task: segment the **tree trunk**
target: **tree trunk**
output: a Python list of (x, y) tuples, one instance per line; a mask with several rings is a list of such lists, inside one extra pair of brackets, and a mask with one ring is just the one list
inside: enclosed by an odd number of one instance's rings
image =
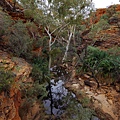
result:
[(70, 34), (68, 33), (69, 38), (68, 39), (66, 47), (66, 50), (63, 58), (62, 61), (63, 62), (67, 59), (67, 55), (68, 53), (69, 47), (73, 34), (74, 30), (74, 26), (70, 26)]

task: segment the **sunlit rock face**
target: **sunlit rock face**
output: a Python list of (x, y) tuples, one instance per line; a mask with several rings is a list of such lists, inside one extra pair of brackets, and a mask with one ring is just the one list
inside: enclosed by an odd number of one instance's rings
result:
[[(100, 30), (97, 34), (95, 32), (95, 35), (93, 39), (95, 40), (94, 46), (98, 47), (103, 50), (107, 50), (116, 46), (119, 47), (120, 47), (120, 5), (115, 5), (115, 8), (113, 5), (107, 8), (101, 8), (96, 10), (95, 13), (94, 12), (90, 19), (90, 28), (93, 24), (95, 25), (99, 24), (100, 21), (102, 16), (105, 15), (104, 17), (109, 17), (105, 19), (109, 20), (108, 21), (108, 28)], [(87, 34), (84, 35), (84, 39), (88, 39), (91, 40), (88, 38), (91, 38), (90, 34), (89, 36), (90, 31), (88, 31)], [(115, 14), (113, 14), (111, 14), (109, 13), (113, 11), (113, 12), (114, 13), (115, 10)], [(85, 33), (84, 31), (83, 33)]]
[[(92, 16), (91, 20), (91, 24), (94, 24), (98, 22), (103, 14), (106, 14), (108, 9), (109, 9), (114, 6), (112, 4), (110, 7), (106, 8), (101, 8), (97, 9), (94, 16)], [(120, 5), (118, 4), (117, 6), (116, 4), (115, 11), (119, 12), (120, 10)]]
[(106, 13), (106, 9), (104, 8), (100, 9), (97, 9), (96, 12), (96, 19), (95, 23), (99, 21), (101, 16)]
[(8, 54), (7, 53), (0, 50), (0, 67), (4, 68), (5, 70), (9, 70), (15, 74), (15, 77), (14, 82), (11, 87), (9, 91), (9, 95), (8, 92), (2, 91), (4, 92), (0, 93), (0, 120), (21, 120), (20, 116), (19, 115), (19, 108), (21, 104), (21, 99), (20, 84), (18, 83), (25, 82), (29, 82), (31, 80), (29, 76), (30, 73), (32, 68), (31, 67), (25, 60), (20, 58), (14, 57), (12, 57)]

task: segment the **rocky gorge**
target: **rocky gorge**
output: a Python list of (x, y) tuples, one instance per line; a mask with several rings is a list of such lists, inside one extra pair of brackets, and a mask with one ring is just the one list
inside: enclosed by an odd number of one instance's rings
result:
[[(24, 58), (13, 56), (11, 50), (9, 53), (9, 49), (7, 47), (8, 38), (5, 36), (6, 34), (2, 36), (0, 32), (1, 37), (0, 42), (0, 69), (4, 69), (6, 71), (11, 71), (14, 75), (14, 79), (12, 84), (9, 90), (2, 91), (0, 94), (0, 120), (43, 120), (56, 119), (55, 117), (51, 118), (45, 113), (45, 109), (43, 105), (42, 101), (36, 100), (29, 102), (29, 99), (25, 98), (25, 91), (22, 91), (24, 87), (24, 90), (31, 88), (33, 86), (34, 80), (31, 76), (32, 71), (33, 67), (29, 62), (29, 61)], [(76, 76), (76, 71), (73, 70), (73, 66), (66, 65), (63, 69), (67, 69), (68, 72), (72, 70), (72, 74), (69, 80), (66, 80), (64, 85), (68, 90), (73, 92), (76, 96), (77, 100), (85, 107), (88, 107), (93, 109), (100, 120), (119, 120), (120, 118), (120, 76), (113, 86), (112, 84), (100, 83), (100, 87), (98, 88), (97, 89), (97, 84), (94, 78), (93, 78), (88, 74), (79, 75), (77, 74)], [(118, 14), (117, 18), (113, 16), (109, 18), (109, 22), (110, 26), (106, 29), (104, 29), (94, 34), (94, 39), (92, 42), (91, 40), (89, 31), (87, 34), (83, 34), (83, 38), (88, 40), (87, 42), (100, 49), (106, 51), (110, 48), (117, 47), (115, 48), (120, 47), (120, 29), (119, 27), (120, 17)], [(5, 10), (12, 19), (16, 21), (20, 19), (25, 23), (27, 21), (32, 21), (31, 17), (29, 20), (24, 16), (22, 7), (18, 6), (16, 7), (22, 12), (13, 12), (13, 7), (12, 9), (13, 4), (11, 0), (1, 0), (0, 2), (0, 6), (5, 7)], [(95, 19), (91, 17), (90, 22), (91, 25), (97, 24), (100, 20), (101, 16), (102, 16), (107, 13), (107, 10), (110, 9), (111, 11), (111, 7), (107, 8), (109, 9), (105, 8), (96, 10), (95, 14), (96, 18)], [(32, 56), (38, 56), (42, 54), (42, 47), (36, 48), (34, 46), (34, 50), (31, 52), (35, 55)], [(42, 33), (41, 28), (39, 28), (33, 32), (38, 32), (38, 30), (41, 35), (40, 37), (46, 34), (47, 33)], [(120, 5), (116, 5), (116, 11), (120, 13)], [(65, 116), (63, 114), (62, 120), (66, 120)], [(120, 54), (118, 51), (117, 53), (118, 57)], [(34, 35), (36, 36), (32, 35), (37, 38), (37, 34)], [(1, 41), (5, 38), (5, 42)], [(111, 51), (112, 54), (114, 54), (114, 51)], [(29, 33), (31, 29), (30, 27), (29, 31)], [(103, 80), (100, 77), (101, 81)], [(110, 79), (107, 80), (110, 81)], [(41, 76), (43, 75), (42, 73)]]

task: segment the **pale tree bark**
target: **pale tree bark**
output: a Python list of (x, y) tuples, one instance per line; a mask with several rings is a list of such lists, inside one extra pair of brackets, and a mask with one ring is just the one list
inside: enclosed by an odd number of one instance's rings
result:
[[(58, 34), (63, 28), (67, 26), (68, 24), (65, 24), (64, 26), (61, 25), (61, 26), (58, 27), (55, 29), (52, 32), (50, 31), (50, 26), (48, 26), (44, 28), (47, 33), (49, 37), (49, 42), (48, 43), (50, 44), (48, 46), (49, 46), (49, 65), (48, 65), (48, 68), (50, 70), (51, 67), (51, 63), (52, 63), (52, 58), (50, 53), (52, 49), (52, 45), (54, 44), (57, 38), (57, 36), (55, 38), (54, 37), (52, 42), (52, 36), (58, 30)], [(59, 30), (58, 29), (59, 29)]]
[(66, 61), (69, 48), (72, 37), (73, 35), (74, 37), (74, 34), (75, 26), (70, 26), (70, 31), (68, 33), (68, 38), (66, 48), (63, 59), (62, 58), (62, 62)]
[(50, 32), (49, 27), (47, 28), (45, 28), (45, 30), (47, 33), (49, 37), (49, 46), (48, 44), (49, 48), (49, 61), (48, 68), (50, 71), (51, 65), (52, 60), (50, 52), (51, 51), (51, 47), (55, 40), (52, 42), (52, 34)]

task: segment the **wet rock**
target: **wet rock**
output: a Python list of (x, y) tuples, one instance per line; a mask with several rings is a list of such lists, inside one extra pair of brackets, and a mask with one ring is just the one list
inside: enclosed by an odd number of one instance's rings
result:
[(109, 99), (108, 101), (110, 105), (111, 104), (112, 106), (113, 102), (113, 101)]
[(115, 87), (117, 92), (120, 92), (120, 84), (116, 83), (116, 86)]
[(80, 77), (79, 80), (79, 84), (82, 86), (84, 86), (84, 79), (83, 81)]
[(108, 21), (109, 24), (114, 24), (118, 23), (119, 19), (120, 18), (115, 17), (111, 17)]
[(92, 116), (91, 120), (100, 120), (98, 117), (94, 116)]
[(41, 106), (41, 103), (36, 102), (32, 103), (30, 100), (29, 102), (25, 100), (21, 106), (19, 110), (20, 115), (21, 119), (22, 120), (43, 120), (45, 115), (43, 110), (43, 106)]
[(84, 77), (89, 79), (91, 77), (89, 75), (85, 74)]
[(108, 114), (104, 112), (99, 108), (96, 108), (95, 111), (98, 116), (100, 119), (101, 120), (117, 120), (115, 119), (114, 119)]
[(77, 90), (79, 88), (79, 84), (73, 84), (72, 86), (76, 88)]
[(85, 79), (84, 84), (90, 87), (93, 87), (95, 85), (93, 83), (88, 80), (86, 80)]

